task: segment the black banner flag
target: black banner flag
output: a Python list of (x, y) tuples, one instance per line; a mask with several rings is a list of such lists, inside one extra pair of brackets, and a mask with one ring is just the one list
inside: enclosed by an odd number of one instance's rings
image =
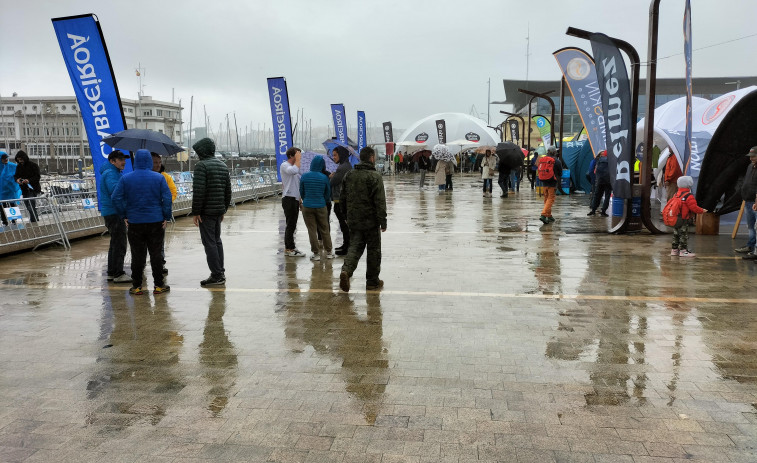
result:
[(383, 122), (383, 127), (385, 142), (388, 143), (393, 142), (392, 122)]
[(443, 120), (436, 120), (436, 130), (438, 138), (440, 144), (446, 144), (446, 124), (445, 120), (441, 119)]

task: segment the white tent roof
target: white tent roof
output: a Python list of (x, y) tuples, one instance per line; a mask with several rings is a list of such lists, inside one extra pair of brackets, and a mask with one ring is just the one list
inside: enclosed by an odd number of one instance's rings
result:
[(499, 135), (487, 126), (485, 121), (463, 113), (438, 113), (426, 117), (415, 122), (400, 136), (397, 143), (405, 146), (415, 144), (424, 144), (430, 148), (439, 143), (435, 121), (441, 119), (445, 120), (446, 128), (446, 137), (448, 141), (447, 145), (452, 154), (461, 151), (461, 145), (455, 143), (462, 141), (471, 142), (465, 148), (480, 146), (496, 146), (500, 141)]

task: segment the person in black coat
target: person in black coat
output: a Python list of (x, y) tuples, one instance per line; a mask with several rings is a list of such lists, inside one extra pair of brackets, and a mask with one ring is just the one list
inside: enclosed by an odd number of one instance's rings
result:
[[(23, 198), (33, 198), (40, 194), (41, 190), (40, 182), (41, 176), (38, 164), (30, 160), (26, 152), (19, 150), (15, 157), (17, 165), (16, 171), (14, 178), (21, 188)], [(38, 215), (36, 209), (36, 200), (31, 200), (26, 202), (30, 217), (30, 222), (36, 222)]]

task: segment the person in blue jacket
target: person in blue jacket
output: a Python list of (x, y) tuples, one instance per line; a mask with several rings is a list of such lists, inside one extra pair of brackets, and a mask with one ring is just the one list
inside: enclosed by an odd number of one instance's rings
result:
[(302, 213), (308, 232), (312, 252), (311, 261), (320, 261), (320, 245), (318, 239), (318, 232), (320, 232), (327, 259), (334, 259), (328, 219), (327, 203), (331, 201), (331, 191), (329, 178), (321, 172), (325, 166), (325, 162), (322, 156), (315, 156), (310, 165), (310, 172), (302, 175), (299, 185), (302, 208)]
[(122, 176), (126, 161), (126, 156), (122, 151), (114, 150), (108, 155), (108, 163), (103, 163), (100, 168), (100, 174), (98, 187), (100, 212), (110, 235), (110, 241), (107, 265), (107, 280), (116, 283), (128, 283), (132, 281), (131, 277), (124, 272), (124, 261), (127, 249), (127, 229), (123, 217), (119, 216), (113, 204), (111, 197)]
[(151, 266), (155, 287), (153, 294), (159, 294), (170, 291), (170, 287), (164, 284), (164, 280), (161, 251), (166, 225), (172, 217), (172, 199), (170, 190), (164, 177), (159, 173), (152, 171), (152, 157), (150, 151), (141, 148), (135, 155), (135, 170), (123, 176), (118, 183), (111, 197), (113, 205), (119, 215), (123, 217), (128, 230), (127, 234), (132, 256), (132, 283), (131, 294), (140, 295), (144, 293), (142, 287), (143, 275), (147, 252), (150, 256)]
[[(0, 151), (0, 212), (2, 215), (2, 222), (5, 227), (9, 224), (3, 208), (16, 206), (16, 202), (7, 200), (14, 200), (21, 197), (21, 191), (20, 187), (16, 182), (14, 178), (17, 165), (9, 161), (7, 152)], [(14, 219), (12, 222), (15, 223)]]

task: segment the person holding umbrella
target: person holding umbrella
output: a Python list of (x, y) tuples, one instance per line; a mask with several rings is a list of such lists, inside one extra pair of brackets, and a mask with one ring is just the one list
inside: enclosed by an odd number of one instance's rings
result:
[(437, 161), (435, 172), (435, 182), (438, 186), (438, 193), (440, 195), (446, 191), (447, 179), (447, 172), (450, 168), (452, 164), (452, 159), (454, 159), (447, 146), (442, 144), (438, 144), (433, 147), (432, 155)]
[(508, 198), (508, 182), (511, 177), (511, 172), (516, 172), (523, 166), (523, 154), (520, 148), (516, 145), (510, 142), (502, 142), (497, 145), (496, 153), (499, 158), (499, 167), (498, 184), (502, 190), (501, 198)]
[(335, 254), (339, 256), (345, 256), (349, 248), (350, 237), (349, 236), (349, 228), (347, 221), (346, 201), (341, 201), (341, 187), (345, 176), (353, 169), (349, 159), (349, 152), (345, 147), (337, 146), (333, 151), (333, 161), (338, 164), (336, 171), (331, 174), (329, 179), (334, 207), (335, 214), (338, 220), (343, 239), (343, 243), (341, 247), (335, 249)]

